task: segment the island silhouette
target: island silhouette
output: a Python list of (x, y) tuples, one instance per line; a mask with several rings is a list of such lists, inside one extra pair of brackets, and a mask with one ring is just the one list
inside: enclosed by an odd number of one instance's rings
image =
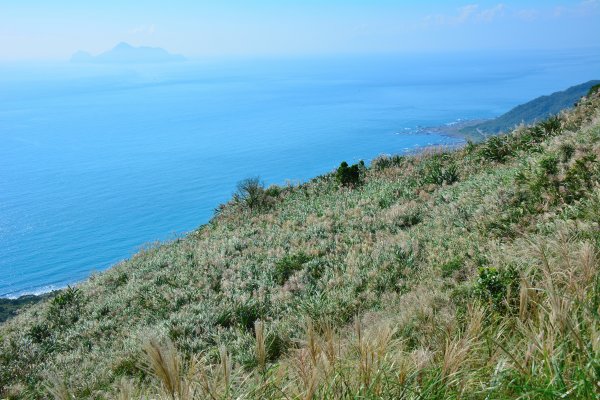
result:
[(118, 63), (151, 63), (180, 62), (186, 60), (184, 56), (170, 53), (164, 49), (157, 47), (149, 47), (145, 46), (135, 47), (125, 42), (121, 42), (111, 49), (95, 56), (85, 51), (80, 50), (73, 54), (70, 61), (74, 63), (105, 63), (109, 64)]

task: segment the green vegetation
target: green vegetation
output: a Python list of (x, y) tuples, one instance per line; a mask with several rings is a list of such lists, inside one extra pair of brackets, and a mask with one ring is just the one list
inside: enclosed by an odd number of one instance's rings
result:
[(518, 106), (497, 118), (492, 120), (483, 122), (473, 126), (467, 126), (460, 131), (477, 139), (484, 135), (496, 134), (502, 132), (508, 132), (521, 124), (532, 124), (541, 121), (566, 109), (572, 107), (584, 96), (590, 94), (600, 86), (600, 81), (594, 80), (578, 85), (569, 88), (563, 91), (557, 92), (547, 96), (542, 96), (524, 104)]
[(298, 186), (264, 188), (258, 179), (243, 182), (233, 200), (220, 207), (212, 221), (186, 237), (145, 249), (128, 260), (23, 312), (0, 326), (0, 397), (36, 399), (266, 399), (446, 398), (455, 399), (585, 399), (598, 398), (600, 375), (600, 93), (596, 93), (555, 118), (457, 150), (433, 149), (412, 157), (378, 157), (369, 168), (357, 166), (359, 180), (341, 181), (339, 170)]
[(360, 160), (359, 164), (354, 164), (350, 167), (344, 160), (340, 165), (336, 171), (335, 177), (338, 183), (343, 186), (350, 187), (354, 187), (359, 185), (361, 179), (360, 175), (361, 173), (361, 169), (365, 168), (364, 162)]
[(17, 315), (18, 311), (38, 302), (42, 301), (54, 295), (54, 293), (49, 293), (39, 296), (29, 295), (22, 296), (16, 299), (12, 299), (0, 298), (0, 323), (1, 323)]

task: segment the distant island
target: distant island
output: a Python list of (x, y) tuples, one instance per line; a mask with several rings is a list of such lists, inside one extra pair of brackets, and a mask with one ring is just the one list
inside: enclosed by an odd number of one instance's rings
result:
[(146, 63), (181, 62), (186, 60), (185, 56), (170, 53), (162, 48), (154, 47), (146, 47), (144, 46), (136, 47), (122, 41), (112, 49), (95, 56), (87, 52), (80, 50), (73, 54), (70, 60), (73, 63), (115, 64)]

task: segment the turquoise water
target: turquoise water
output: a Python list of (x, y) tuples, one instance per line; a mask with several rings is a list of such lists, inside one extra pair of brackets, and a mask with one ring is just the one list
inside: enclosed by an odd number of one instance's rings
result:
[(342, 161), (368, 160), (382, 153), (401, 153), (424, 145), (456, 143), (456, 139), (424, 133), (419, 129), (464, 119), (493, 117), (524, 101), (600, 76), (600, 52), (594, 49), (568, 52), (383, 56), (311, 59), (198, 61), (166, 66), (103, 67), (60, 64), (6, 64), (0, 66), (0, 296), (12, 297), (26, 293), (38, 293), (76, 282), (127, 257), (148, 242), (171, 239), (208, 221), (217, 205), (229, 199), (237, 181), (258, 174), (267, 184), (302, 181), (331, 170)]

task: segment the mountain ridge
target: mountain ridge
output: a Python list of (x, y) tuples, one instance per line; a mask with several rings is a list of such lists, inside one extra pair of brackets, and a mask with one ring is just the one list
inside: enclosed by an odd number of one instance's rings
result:
[(503, 132), (508, 132), (521, 124), (529, 125), (545, 119), (566, 109), (571, 108), (596, 85), (600, 84), (600, 80), (593, 80), (547, 95), (543, 95), (527, 102), (516, 106), (507, 112), (498, 117), (487, 121), (475, 123), (474, 125), (469, 124), (458, 131), (460, 134), (484, 136), (497, 134)]

